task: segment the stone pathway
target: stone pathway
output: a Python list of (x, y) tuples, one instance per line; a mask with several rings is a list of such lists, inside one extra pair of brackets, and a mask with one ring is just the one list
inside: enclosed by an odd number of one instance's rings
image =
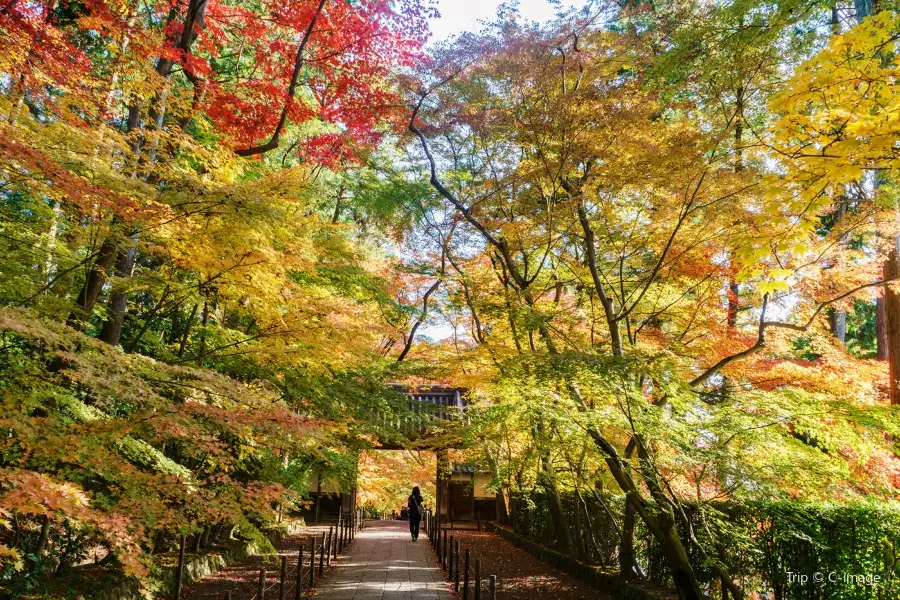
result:
[(315, 598), (322, 600), (452, 600), (447, 585), (425, 534), (421, 533), (418, 542), (411, 541), (407, 521), (367, 521), (365, 529), (358, 533), (348, 553), (343, 556), (337, 568), (319, 584)]

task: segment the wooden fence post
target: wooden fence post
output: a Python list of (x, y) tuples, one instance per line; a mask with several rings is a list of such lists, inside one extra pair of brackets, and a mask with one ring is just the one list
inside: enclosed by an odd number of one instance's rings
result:
[(311, 589), (315, 587), (315, 537), (310, 542), (310, 559), (309, 564), (310, 568), (309, 579), (309, 588)]
[(465, 550), (464, 569), (464, 574), (463, 579), (464, 583), (463, 594), (463, 600), (468, 600), (469, 596), (469, 578), (470, 556), (470, 551), (468, 548)]
[(302, 576), (302, 572), (304, 549), (302, 542), (299, 547), (298, 556), (298, 560), (296, 582), (295, 589), (294, 600), (301, 600)]
[(319, 552), (319, 575), (321, 576), (324, 571), (324, 561), (326, 536), (323, 532), (321, 540), (321, 544)]
[(447, 567), (447, 555), (448, 533), (445, 529), (443, 532), (443, 542), (440, 546), (442, 549), (440, 555), (442, 560), (442, 564), (445, 570)]
[(342, 552), (342, 542), (343, 522), (340, 518), (336, 529), (335, 552), (335, 557)]
[(232, 600), (232, 591), (230, 590), (226, 591), (225, 591), (223, 596), (223, 600)]
[(186, 543), (187, 535), (181, 534), (180, 541), (176, 580), (175, 591), (174, 596), (175, 600), (180, 600), (183, 582), (183, 577), (185, 561)]
[(454, 567), (455, 575), (455, 591), (458, 592), (460, 588), (460, 542), (456, 539), (454, 549), (454, 557), (455, 563)]
[(450, 535), (449, 538), (449, 558), (448, 573), (448, 577), (451, 581), (453, 580), (454, 562), (454, 536)]
[(339, 511), (339, 519), (337, 525), (336, 533), (335, 550), (335, 559), (338, 553), (342, 552), (341, 546), (341, 542), (343, 522), (343, 515)]
[(281, 567), (279, 585), (279, 600), (285, 600), (286, 589), (287, 569), (287, 557), (282, 555), (281, 560)]
[(333, 538), (332, 540), (333, 532), (333, 527), (329, 527), (327, 549), (326, 548), (327, 558), (327, 566), (330, 567), (332, 558), (332, 548)]
[(265, 590), (266, 570), (265, 566), (260, 567), (258, 582), (258, 591), (257, 596), (258, 600), (264, 600)]
[(496, 592), (496, 575), (490, 575), (489, 580), (489, 600), (495, 600)]
[(475, 579), (474, 596), (474, 600), (481, 600), (481, 570), (480, 559), (475, 559)]

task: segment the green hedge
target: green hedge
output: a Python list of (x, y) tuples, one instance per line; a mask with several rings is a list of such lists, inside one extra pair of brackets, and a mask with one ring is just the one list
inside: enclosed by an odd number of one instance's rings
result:
[[(703, 542), (707, 525), (723, 541), (727, 551), (727, 565), (746, 591), (779, 600), (900, 600), (900, 503), (862, 504), (814, 503), (792, 501), (773, 501), (739, 505), (731, 503), (684, 507), (696, 535)], [(611, 566), (615, 564), (618, 536), (610, 513), (621, 523), (622, 496), (595, 496), (582, 502), (571, 495), (564, 495), (563, 502), (575, 546), (572, 553), (580, 560), (593, 564)], [(539, 493), (513, 496), (511, 522), (516, 533), (552, 548), (556, 545), (545, 498)], [(638, 562), (651, 581), (669, 584), (665, 560), (652, 537), (639, 522), (634, 536)], [(701, 581), (711, 593), (719, 588), (710, 566), (704, 564), (696, 547), (688, 542), (688, 550)], [(591, 516), (589, 529), (586, 514)]]

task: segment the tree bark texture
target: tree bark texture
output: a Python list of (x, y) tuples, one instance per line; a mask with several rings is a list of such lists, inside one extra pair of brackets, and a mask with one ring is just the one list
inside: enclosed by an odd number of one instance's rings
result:
[[(884, 285), (884, 299), (887, 348), (887, 357), (889, 365), (890, 398), (892, 404), (900, 404), (900, 286), (899, 282), (891, 282)], [(900, 256), (895, 248), (890, 254), (884, 265), (884, 273), (885, 279), (894, 279), (900, 277)]]
[[(120, 337), (127, 307), (127, 290), (117, 290), (110, 295), (108, 306), (108, 316), (103, 326), (100, 337), (102, 341), (114, 346), (118, 344)], [(130, 278), (133, 274), (137, 256), (137, 248), (138, 234), (133, 234), (127, 247), (119, 249), (116, 262), (116, 275), (125, 278)]]
[(76, 309), (72, 311), (67, 320), (67, 325), (83, 332), (93, 312), (94, 307), (103, 287), (108, 279), (110, 270), (116, 257), (118, 244), (114, 236), (110, 235), (103, 242), (98, 253), (97, 257), (88, 273), (84, 283), (76, 301)]

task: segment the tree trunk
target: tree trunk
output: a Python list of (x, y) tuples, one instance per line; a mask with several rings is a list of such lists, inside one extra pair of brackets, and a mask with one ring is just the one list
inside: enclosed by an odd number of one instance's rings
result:
[(199, 304), (194, 304), (190, 314), (187, 318), (179, 346), (179, 349), (177, 354), (179, 358), (183, 356), (192, 326), (193, 321), (199, 307)]
[(669, 564), (675, 588), (681, 600), (701, 600), (705, 598), (697, 582), (687, 554), (675, 527), (674, 522), (664, 527), (657, 539), (661, 546)]
[(504, 525), (509, 524), (509, 515), (504, 490), (501, 485), (497, 490), (496, 499), (497, 517), (499, 522)]
[[(502, 485), (498, 485), (496, 496), (496, 519), (502, 524), (508, 524), (509, 518), (505, 495)], [(496, 481), (500, 482), (500, 476), (499, 467), (497, 461), (490, 450), (486, 450), (486, 455), (491, 471), (492, 476)]]
[(70, 313), (67, 322), (69, 326), (79, 331), (84, 331), (92, 315), (95, 304), (109, 276), (109, 271), (112, 266), (116, 256), (118, 245), (115, 236), (111, 234), (104, 241), (101, 246), (96, 259), (89, 272), (76, 301), (77, 308)]
[[(624, 505), (622, 531), (619, 551), (620, 571), (620, 575), (623, 579), (628, 580), (633, 578), (635, 573), (634, 566), (636, 562), (634, 547), (634, 532), (636, 521), (636, 514), (635, 509), (631, 502), (626, 497)], [(636, 442), (633, 437), (629, 442), (624, 452), (624, 459), (630, 460), (636, 447)]]
[[(734, 166), (734, 172), (739, 173), (744, 170), (743, 151), (743, 121), (744, 99), (744, 88), (741, 84), (735, 91), (735, 101)], [(739, 309), (740, 289), (734, 273), (734, 258), (732, 255), (732, 271), (728, 279), (728, 296), (726, 320), (727, 327), (735, 328), (737, 324), (737, 314)]]
[(321, 496), (322, 492), (321, 481), (322, 474), (320, 470), (317, 474), (317, 493), (315, 503), (315, 507), (314, 524), (318, 526), (319, 520), (320, 510)]
[(635, 574), (634, 569), (635, 560), (634, 543), (634, 532), (636, 521), (636, 513), (632, 503), (626, 499), (624, 509), (622, 525), (622, 536), (619, 549), (620, 578), (627, 580), (633, 579)]
[(881, 294), (876, 300), (876, 334), (877, 352), (876, 356), (877, 360), (884, 361), (888, 360), (887, 318), (884, 294), (884, 289), (882, 289)]
[(877, 2), (876, 0), (854, 0), (854, 4), (856, 11), (857, 20), (861, 20), (866, 17), (877, 12), (876, 8)]
[(733, 328), (736, 327), (737, 321), (737, 315), (739, 308), (739, 285), (734, 276), (730, 274), (728, 284), (728, 305), (726, 319), (726, 323), (729, 328)]
[(34, 552), (34, 560), (33, 564), (36, 566), (40, 559), (48, 543), (49, 537), (49, 532), (50, 520), (49, 515), (44, 514), (39, 537)]
[(47, 280), (52, 281), (56, 268), (55, 262), (53, 258), (53, 253), (56, 247), (56, 242), (62, 211), (60, 202), (51, 200), (50, 205), (52, 212), (51, 222), (47, 234), (46, 257), (44, 265), (44, 273)]
[(614, 356), (619, 357), (623, 355), (623, 344), (616, 314), (613, 298), (607, 295), (601, 279), (597, 263), (594, 235), (584, 204), (580, 203), (578, 207), (578, 216), (585, 238), (585, 259), (591, 275), (595, 290), (602, 305), (610, 336), (611, 350)]
[(144, 324), (127, 346), (127, 352), (133, 352), (141, 340), (143, 336), (153, 323), (157, 314), (162, 307), (172, 288), (167, 284), (154, 307), (144, 315)]
[[(662, 497), (662, 491), (652, 477), (643, 476), (656, 502), (650, 504), (643, 496), (632, 478), (630, 469), (623, 461), (616, 449), (596, 427), (589, 427), (588, 432), (598, 449), (602, 454), (611, 474), (632, 505), (636, 514), (640, 517), (660, 545), (666, 558), (673, 581), (680, 600), (701, 600), (705, 597), (701, 591), (685, 548), (677, 531), (673, 512), (667, 498)], [(586, 411), (587, 407), (579, 392), (573, 386), (573, 390), (580, 405), (580, 410)], [(639, 450), (639, 457), (643, 459)]]
[[(892, 290), (892, 284), (885, 284), (882, 298), (876, 300), (876, 322), (877, 354), (878, 360), (887, 360), (889, 364), (890, 399), (892, 404), (900, 404), (900, 347), (900, 299), (897, 288)], [(898, 259), (898, 248), (900, 248), (900, 238), (898, 238), (883, 267), (885, 279), (900, 277), (900, 259)], [(870, 15), (875, 14), (884, 8), (883, 3), (876, 0), (854, 0), (857, 22)], [(876, 191), (885, 180), (883, 174), (877, 174), (875, 178)]]
[(555, 472), (552, 462), (549, 449), (542, 447), (553, 435), (545, 435), (546, 426), (542, 418), (533, 430), (535, 440), (540, 448), (540, 470), (538, 474), (538, 483), (544, 488), (547, 498), (552, 527), (557, 543), (557, 550), (564, 554), (569, 554), (573, 546), (571, 536), (568, 528), (557, 485)]
[[(886, 283), (884, 289), (884, 302), (886, 321), (887, 356), (889, 365), (890, 400), (893, 405), (900, 404), (900, 287), (900, 282)], [(884, 279), (894, 279), (900, 277), (900, 256), (895, 248), (890, 254), (884, 265)]]
[(555, 473), (550, 459), (549, 452), (543, 452), (541, 459), (541, 485), (546, 490), (551, 521), (557, 543), (557, 550), (564, 554), (569, 554), (572, 548), (572, 542), (556, 481)]
[[(190, 0), (186, 9), (181, 35), (177, 42), (177, 47), (187, 55), (191, 53), (191, 46), (197, 35), (196, 29), (204, 27), (207, 0)], [(110, 296), (108, 320), (104, 324), (100, 338), (111, 345), (118, 345), (127, 306), (127, 293), (117, 292)], [(150, 104), (149, 114), (154, 136), (147, 161), (148, 171), (156, 160), (156, 155), (166, 112), (166, 102), (168, 91), (168, 83)], [(133, 103), (129, 108), (126, 124), (127, 131), (134, 134), (132, 149), (135, 160), (135, 175), (141, 166), (142, 159), (140, 152), (143, 136), (137, 134), (141, 121), (140, 107)], [(136, 248), (139, 232), (131, 234), (131, 242), (127, 248), (119, 250), (117, 258), (117, 271), (120, 277), (131, 278), (137, 257)], [(156, 71), (164, 79), (168, 80), (176, 63), (171, 58), (160, 58), (156, 65)], [(178, 15), (175, 4), (168, 13), (167, 23), (173, 22)], [(149, 170), (144, 179), (151, 180), (152, 174)]]
[(846, 322), (847, 318), (847, 312), (842, 310), (833, 310), (829, 317), (830, 330), (833, 336), (839, 340), (843, 344), (846, 340), (846, 336), (847, 326)]
[[(122, 290), (111, 293), (108, 305), (108, 317), (102, 328), (100, 339), (105, 342), (114, 346), (118, 344), (127, 307), (127, 291)], [(138, 241), (139, 233), (134, 233), (130, 238), (130, 245), (126, 248), (120, 249), (116, 263), (116, 274), (120, 277), (131, 277), (134, 270), (137, 254), (136, 246)]]
[(206, 345), (207, 328), (209, 317), (209, 313), (208, 300), (204, 300), (201, 316), (201, 331), (199, 352), (196, 359), (199, 361), (205, 357)]
[(12, 516), (14, 535), (13, 544), (12, 542), (11, 548), (18, 549), (21, 539), (21, 528), (16, 511), (12, 511)]

